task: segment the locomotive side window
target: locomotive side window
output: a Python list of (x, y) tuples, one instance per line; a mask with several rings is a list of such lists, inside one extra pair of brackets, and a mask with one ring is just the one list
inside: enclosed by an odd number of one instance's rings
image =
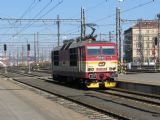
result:
[(59, 51), (54, 51), (53, 54), (54, 65), (57, 66), (59, 66)]
[(115, 50), (113, 46), (102, 46), (102, 54), (110, 55), (114, 55), (115, 54)]
[(54, 52), (52, 50), (51, 55), (52, 63), (54, 62), (54, 58), (53, 60), (54, 56)]
[(71, 48), (70, 51), (70, 66), (77, 66), (77, 53), (78, 55), (77, 51), (78, 52), (77, 49), (78, 48)]
[(96, 55), (100, 54), (101, 50), (100, 51), (100, 46), (89, 46), (87, 47), (88, 55)]

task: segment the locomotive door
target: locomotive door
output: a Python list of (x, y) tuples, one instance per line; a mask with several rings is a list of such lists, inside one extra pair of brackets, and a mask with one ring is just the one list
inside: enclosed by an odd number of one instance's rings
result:
[(83, 48), (80, 47), (79, 50), (79, 71), (81, 72), (83, 68), (83, 62), (82, 64), (83, 58), (82, 60), (83, 54)]

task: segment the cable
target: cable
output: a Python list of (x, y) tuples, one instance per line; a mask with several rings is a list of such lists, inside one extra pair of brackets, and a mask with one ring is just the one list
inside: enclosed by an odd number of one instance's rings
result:
[[(49, 2), (36, 14), (33, 18), (34, 19), (38, 17), (43, 11), (44, 10), (50, 5), (51, 1)], [(22, 32), (23, 31), (24, 31), (31, 26), (34, 22), (33, 20), (30, 24), (29, 22), (27, 26), (26, 24), (23, 28), (24, 29), (22, 29), (15, 34), (14, 36)]]
[[(85, 12), (87, 12), (98, 7), (99, 6), (107, 2), (108, 1), (104, 0), (106, 1), (104, 2), (105, 1), (97, 3), (96, 5), (91, 7), (87, 9), (85, 9)], [(77, 14), (72, 17), (75, 18), (77, 16), (79, 16), (79, 14)]]
[[(6, 27), (1, 26), (3, 27), (0, 27), (0, 29), (9, 29), (14, 28), (10, 26), (4, 26)], [(35, 25), (31, 27), (34, 28), (38, 28), (45, 27), (41, 25)], [(15, 28), (25, 28), (22, 26), (17, 26), (17, 27), (13, 27)], [(46, 25), (44, 26), (51, 27), (53, 26), (49, 25), (45, 24)]]
[(140, 4), (138, 5), (128, 9), (122, 11), (121, 13), (124, 13), (132, 10), (137, 8), (142, 7), (154, 2), (153, 0), (150, 1), (142, 4)]
[(41, 16), (39, 17), (42, 18), (52, 11), (61, 4), (63, 3), (63, 0), (62, 0), (59, 2), (54, 6), (50, 9), (44, 14)]
[[(30, 5), (21, 16), (20, 19), (21, 19), (27, 14), (29, 10), (34, 9), (32, 8), (36, 6), (33, 6), (35, 2), (35, 0), (34, 0)], [(38, 3), (38, 2), (37, 1), (37, 3)], [(36, 3), (36, 5), (37, 5), (37, 4)]]
[[(140, 4), (128, 9), (121, 11), (121, 13), (123, 13), (136, 9), (140, 7), (142, 7), (154, 2), (155, 1), (151, 0), (150, 1)], [(114, 14), (107, 16), (99, 19), (93, 22), (98, 22), (103, 20), (107, 18), (114, 17), (116, 15)]]
[(107, 2), (105, 1), (106, 2), (101, 2), (92, 7), (91, 7), (88, 9), (84, 11), (87, 12), (98, 7), (99, 6)]
[[(62, 0), (59, 2), (53, 7), (46, 12), (46, 13), (39, 17), (39, 19), (43, 17), (53, 10), (60, 5), (63, 1), (64, 0)], [(25, 31), (27, 29), (34, 24), (35, 21), (32, 22), (32, 23), (27, 26), (23, 27), (25, 28), (21, 30), (14, 35), (15, 36), (20, 33)], [(40, 11), (33, 19), (35, 19), (42, 11), (43, 10), (47, 8), (45, 7), (49, 5), (49, 3), (41, 10)], [(52, 3), (52, 0), (51, 1)]]
[(114, 23), (110, 24), (101, 24), (96, 26), (101, 26), (99, 27), (104, 26), (115, 26), (117, 24)]
[[(28, 11), (29, 10), (33, 9), (34, 7), (38, 5), (39, 1), (38, 0), (34, 6), (35, 0), (29, 5), (29, 6), (26, 10), (21, 16), (20, 19), (23, 18)], [(15, 27), (14, 25), (17, 24), (15, 23), (19, 21), (17, 19), (14, 23), (10, 23), (8, 20), (9, 24), (13, 25), (12, 26), (12, 27), (8, 29), (7, 29), (5, 33), (9, 31), (11, 29)]]
[(46, 4), (34, 17), (32, 18), (34, 19), (38, 17), (50, 4), (52, 1), (52, 0)]
[[(103, 2), (100, 2), (94, 6), (93, 6), (88, 9), (84, 11), (87, 12), (91, 10), (96, 8), (101, 5), (104, 4), (104, 0)], [(74, 17), (72, 18), (74, 18), (79, 15), (76, 15), (78, 14), (74, 15)], [(74, 28), (75, 29), (79, 29), (79, 25), (78, 27)], [(105, 0), (105, 4), (107, 1), (108, 0)], [(69, 29), (69, 31), (70, 31), (70, 30)], [(68, 31), (67, 30), (67, 32), (68, 32)]]

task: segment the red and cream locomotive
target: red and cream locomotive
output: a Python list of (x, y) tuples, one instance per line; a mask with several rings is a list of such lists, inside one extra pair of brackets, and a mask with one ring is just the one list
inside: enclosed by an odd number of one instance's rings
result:
[(112, 42), (100, 41), (95, 41), (95, 39), (91, 37), (92, 38), (85, 38), (85, 40), (65, 40), (63, 46), (56, 47), (52, 52), (52, 73), (53, 79), (67, 81), (72, 81), (76, 82), (81, 83), (81, 82), (85, 84), (87, 88), (98, 88), (102, 86), (107, 88), (116, 86), (116, 82), (114, 80), (115, 77), (117, 77), (117, 73), (118, 55), (117, 51), (116, 44)]

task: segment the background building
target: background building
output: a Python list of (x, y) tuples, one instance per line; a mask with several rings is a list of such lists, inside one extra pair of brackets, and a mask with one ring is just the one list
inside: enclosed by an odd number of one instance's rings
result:
[(158, 57), (157, 37), (158, 35), (158, 21), (156, 20), (139, 20), (136, 24), (128, 29), (124, 32), (124, 46), (125, 58), (127, 62), (139, 63), (143, 62), (143, 64), (147, 63), (150, 64), (154, 62)]

